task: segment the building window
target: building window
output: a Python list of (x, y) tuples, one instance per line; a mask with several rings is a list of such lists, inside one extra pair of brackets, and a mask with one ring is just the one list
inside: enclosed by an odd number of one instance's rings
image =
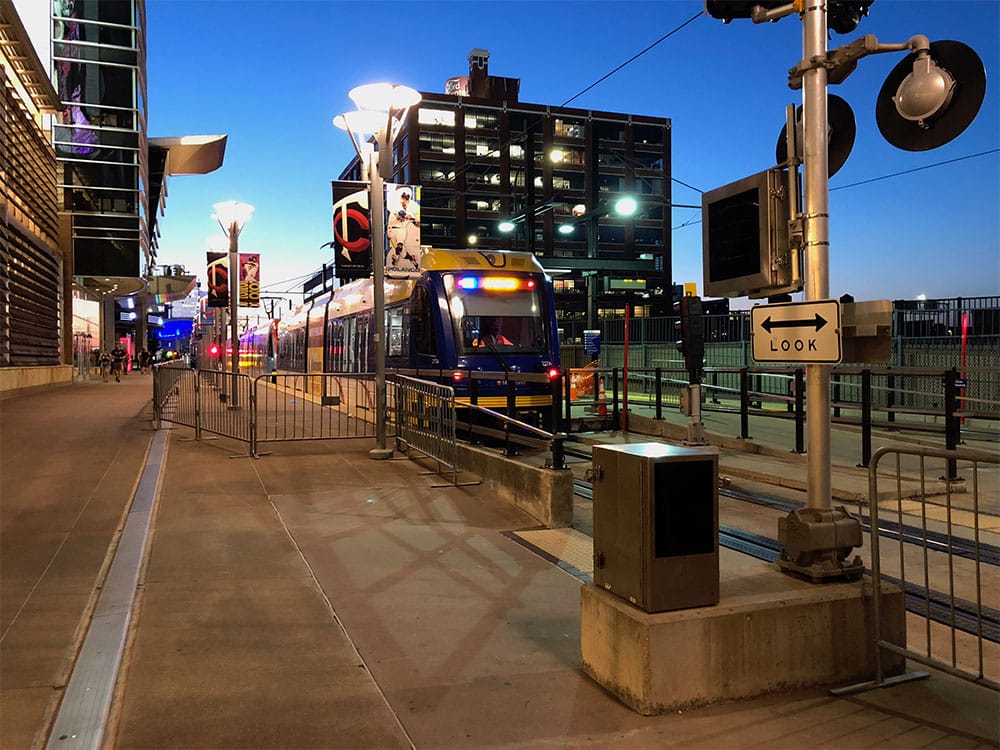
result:
[(598, 122), (596, 125), (598, 138), (602, 140), (607, 140), (611, 141), (624, 142), (625, 138), (625, 131), (624, 127), (625, 123), (621, 122)]
[(660, 145), (664, 143), (664, 128), (653, 125), (640, 125), (636, 124), (633, 131), (635, 144), (653, 144)]
[(582, 173), (561, 173), (553, 175), (552, 179), (553, 189), (567, 191), (583, 191), (585, 188), (585, 175)]
[(554, 164), (569, 165), (584, 165), (586, 162), (585, 150), (566, 146), (556, 146), (550, 152), (550, 159)]
[(420, 147), (421, 151), (453, 155), (455, 152), (455, 139), (453, 133), (434, 132), (421, 130), (420, 135)]
[(468, 164), (465, 172), (467, 184), (472, 185), (500, 185), (501, 179), (499, 169), (496, 165), (486, 165)]
[(599, 178), (599, 188), (600, 192), (610, 192), (619, 193), (624, 191), (624, 178), (619, 176), (607, 175), (601, 175)]
[(598, 230), (598, 242), (602, 244), (607, 243), (607, 244), (622, 245), (625, 241), (625, 227), (621, 225), (604, 224), (600, 224)]
[(634, 234), (634, 241), (636, 245), (653, 246), (663, 246), (663, 228), (635, 227)]
[[(501, 200), (498, 198), (492, 198), (485, 196), (469, 197), (466, 200), (466, 210), (471, 211), (488, 212), (498, 214), (501, 209)], [(423, 205), (426, 206), (426, 200)]]
[(633, 161), (637, 169), (646, 169), (659, 171), (663, 171), (663, 159), (662, 154), (656, 153), (646, 153), (638, 151), (633, 154)]
[(432, 220), (426, 220), (422, 221), (421, 226), (422, 233), (429, 235), (441, 237), (446, 237), (450, 238), (455, 236), (455, 226), (453, 221), (440, 219), (434, 219)]
[(420, 125), (437, 126), (444, 126), (454, 128), (455, 124), (455, 112), (452, 110), (443, 110), (421, 107), (418, 112), (418, 122)]
[(482, 130), (496, 130), (499, 126), (499, 119), (496, 113), (490, 112), (467, 111), (464, 118), (465, 128), (471, 130), (479, 129)]
[(635, 179), (635, 192), (647, 195), (663, 195), (663, 182), (661, 178), (656, 178), (643, 177)]
[(585, 134), (585, 126), (583, 120), (564, 118), (555, 118), (554, 123), (554, 134), (558, 136), (577, 139), (583, 139)]
[(454, 182), (455, 174), (454, 166), (447, 163), (423, 161), (420, 165), (420, 182)]
[[(511, 176), (511, 184), (517, 187), (523, 188), (525, 185), (525, 174), (523, 169), (519, 168), (513, 168), (510, 170)], [(534, 182), (535, 187), (541, 189), (544, 183), (542, 175), (535, 175)]]
[(488, 137), (471, 135), (466, 137), (465, 142), (465, 153), (470, 156), (485, 157), (499, 157), (500, 153), (499, 139), (495, 137)]
[(423, 189), (420, 196), (422, 209), (437, 209), (454, 210), (456, 206), (456, 198), (454, 192), (440, 192), (427, 189)]

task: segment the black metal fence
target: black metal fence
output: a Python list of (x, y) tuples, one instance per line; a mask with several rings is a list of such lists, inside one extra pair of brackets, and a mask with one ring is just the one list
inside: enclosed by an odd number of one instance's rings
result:
[[(990, 424), (994, 433), (1000, 416), (997, 403), (967, 399), (963, 394), (962, 379), (958, 371), (909, 368), (874, 368), (834, 367), (831, 382), (831, 420), (836, 423), (860, 426), (859, 465), (868, 466), (872, 453), (872, 433), (874, 429), (903, 430), (939, 435), (944, 448), (954, 450), (962, 443), (963, 430), (971, 430), (972, 422)], [(620, 429), (622, 409), (628, 409), (662, 420), (667, 409), (677, 410), (689, 381), (687, 371), (681, 368), (629, 368), (627, 374), (619, 367), (570, 368), (562, 398), (565, 430), (570, 432), (576, 424), (590, 430), (595, 419), (606, 429)], [(801, 453), (805, 451), (805, 372), (804, 368), (741, 367), (737, 368), (706, 368), (702, 384), (703, 411), (726, 411), (740, 414), (740, 439), (750, 439), (750, 418), (790, 419), (795, 421), (794, 442), (788, 449)], [(592, 418), (574, 421), (574, 407), (586, 406)]]
[[(905, 406), (912, 409), (939, 410), (943, 404), (940, 389), (927, 389), (921, 375), (914, 380), (903, 372), (932, 371), (938, 375), (954, 369), (958, 372), (964, 411), (991, 417), (1000, 416), (1000, 296), (916, 301), (894, 301), (891, 361), (883, 365), (844, 362), (834, 375), (844, 396), (849, 399), (862, 389), (862, 372), (881, 373), (875, 380), (885, 385), (877, 390), (874, 407)], [(737, 389), (739, 369), (760, 370), (752, 358), (750, 311), (744, 310), (705, 316), (706, 368), (718, 370), (716, 386)], [(628, 326), (629, 370), (684, 370), (683, 356), (676, 349), (676, 316), (633, 319)], [(625, 325), (624, 318), (600, 321), (602, 345), (599, 364), (607, 368), (624, 368)], [(561, 321), (560, 326), (565, 366), (582, 365), (585, 361), (576, 350), (582, 348), (583, 321)]]

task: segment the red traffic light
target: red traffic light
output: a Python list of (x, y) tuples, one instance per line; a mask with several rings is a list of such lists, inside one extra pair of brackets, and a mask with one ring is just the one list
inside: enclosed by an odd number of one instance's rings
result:
[(209, 346), (208, 351), (209, 355), (214, 356), (218, 356), (221, 350), (219, 345), (214, 343)]

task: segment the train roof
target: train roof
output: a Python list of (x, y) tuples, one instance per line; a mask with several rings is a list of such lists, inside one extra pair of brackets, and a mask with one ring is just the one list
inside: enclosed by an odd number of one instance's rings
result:
[[(483, 250), (468, 248), (457, 249), (425, 247), (421, 252), (418, 272), (406, 278), (386, 278), (386, 302), (392, 302), (407, 298), (411, 294), (414, 283), (421, 273), (428, 271), (480, 271), (501, 270), (509, 272), (546, 273), (533, 253), (522, 251)], [(304, 324), (312, 310), (321, 311), (331, 301), (337, 313), (349, 313), (361, 309), (368, 309), (372, 302), (371, 298), (372, 278), (357, 280), (322, 295), (298, 308), (279, 322), (281, 328), (295, 327)]]
[(543, 268), (533, 253), (522, 251), (479, 250), (470, 248), (458, 249), (425, 248), (422, 252), (420, 260), (420, 270), (438, 271), (455, 270), (499, 270), (544, 273)]

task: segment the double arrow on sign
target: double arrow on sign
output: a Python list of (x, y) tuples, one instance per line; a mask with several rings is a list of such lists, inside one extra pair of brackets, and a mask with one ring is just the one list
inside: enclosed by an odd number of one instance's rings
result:
[(777, 328), (792, 328), (813, 327), (817, 332), (829, 322), (816, 312), (814, 319), (794, 320), (785, 320), (773, 321), (770, 315), (761, 323), (761, 328), (770, 333)]

